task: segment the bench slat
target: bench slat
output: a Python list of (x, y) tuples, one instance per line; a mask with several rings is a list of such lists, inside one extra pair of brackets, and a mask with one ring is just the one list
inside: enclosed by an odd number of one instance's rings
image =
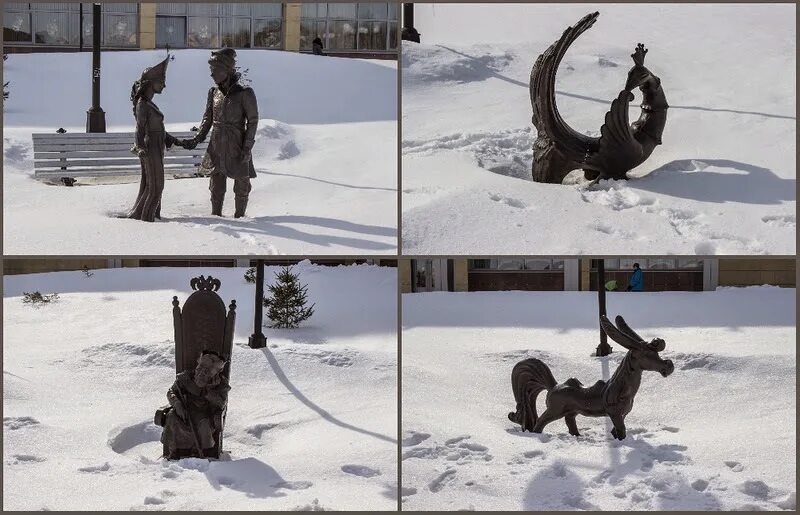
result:
[[(121, 176), (138, 175), (142, 171), (138, 168), (126, 168), (101, 170), (94, 168), (88, 169), (52, 170), (37, 170), (34, 176), (38, 178), (85, 177), (104, 177)], [(188, 168), (169, 168), (165, 169), (165, 176), (169, 177), (175, 175), (194, 175), (199, 173), (199, 169), (194, 167)]]
[[(125, 157), (135, 157), (128, 148), (124, 150), (106, 150), (96, 151), (86, 150), (59, 152), (40, 152), (38, 151), (34, 153), (34, 160), (53, 160), (83, 158), (102, 158)], [(165, 154), (165, 159), (169, 159), (173, 157), (196, 156), (203, 156), (204, 152), (197, 149), (189, 150), (179, 148), (176, 150), (168, 150)]]
[[(130, 149), (133, 145), (133, 141), (125, 143), (107, 144), (61, 145), (34, 145), (34, 152), (43, 153), (53, 153), (79, 151), (95, 151), (99, 152), (108, 151), (126, 151), (130, 153)], [(206, 143), (198, 146), (192, 151), (197, 152), (204, 153), (207, 147)], [(177, 152), (185, 150), (176, 146), (172, 146)], [(171, 149), (168, 153), (174, 152)]]
[[(129, 157), (131, 158), (89, 160), (90, 159), (75, 159), (62, 162), (56, 161), (37, 161), (33, 164), (35, 168), (58, 168), (65, 167), (69, 168), (76, 167), (99, 167), (110, 166), (139, 165), (141, 161), (138, 157)], [(199, 164), (202, 158), (191, 157), (177, 157), (164, 162), (166, 164)]]
[[(90, 139), (99, 141), (102, 140), (127, 139), (133, 139), (136, 132), (110, 132), (108, 133), (66, 133), (62, 134), (54, 133), (33, 133), (32, 137), (34, 141), (39, 141), (54, 140), (58, 141), (63, 140), (71, 140)], [(174, 136), (180, 138), (194, 137), (197, 133), (189, 131), (180, 131), (178, 132), (169, 132)]]

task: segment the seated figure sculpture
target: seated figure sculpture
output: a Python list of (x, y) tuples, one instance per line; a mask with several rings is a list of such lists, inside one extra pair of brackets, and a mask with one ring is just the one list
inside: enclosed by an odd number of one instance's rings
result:
[(219, 459), (222, 453), (224, 428), (227, 411), (230, 371), (230, 360), (235, 323), (236, 301), (232, 300), (227, 312), (223, 301), (216, 292), (222, 285), (217, 278), (201, 276), (191, 279), (190, 284), (194, 291), (181, 308), (177, 296), (173, 297), (173, 320), (175, 339), (175, 367), (176, 379), (166, 395), (169, 404), (157, 410), (154, 419), (155, 424), (164, 428), (162, 432), (163, 456), (168, 459), (179, 459), (189, 457)]
[(178, 459), (185, 456), (214, 457), (216, 453), (216, 444), (215, 435), (223, 430), (223, 417), (227, 403), (228, 392), (230, 388), (227, 377), (222, 374), (226, 361), (214, 351), (206, 351), (198, 358), (195, 370), (187, 370), (177, 374), (175, 382), (167, 393), (168, 402), (173, 409), (166, 412), (161, 441), (164, 445), (166, 459)]

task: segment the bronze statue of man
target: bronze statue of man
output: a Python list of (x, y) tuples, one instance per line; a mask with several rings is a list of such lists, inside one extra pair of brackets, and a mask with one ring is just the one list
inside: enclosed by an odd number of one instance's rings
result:
[(198, 359), (195, 370), (187, 370), (178, 374), (174, 383), (167, 393), (167, 399), (172, 408), (167, 413), (161, 438), (167, 459), (177, 459), (188, 456), (203, 457), (212, 455), (216, 444), (214, 434), (222, 430), (223, 422), (222, 418), (230, 388), (227, 377), (222, 374), (226, 361), (213, 351), (205, 351)]
[(212, 51), (209, 61), (211, 76), (217, 86), (209, 89), (206, 108), (198, 133), (194, 138), (183, 142), (185, 147), (191, 149), (204, 140), (211, 129), (211, 138), (205, 155), (200, 167), (202, 172), (210, 173), (210, 184), (212, 215), (221, 216), (226, 188), (226, 177), (234, 180), (235, 208), (235, 218), (244, 217), (251, 187), (250, 179), (256, 177), (251, 152), (254, 144), (258, 121), (258, 112), (256, 96), (252, 88), (239, 85), (240, 74), (236, 69), (236, 51), (229, 48)]

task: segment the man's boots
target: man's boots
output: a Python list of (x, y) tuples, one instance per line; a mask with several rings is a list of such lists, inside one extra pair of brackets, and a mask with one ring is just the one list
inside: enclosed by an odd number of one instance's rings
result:
[(235, 209), (234, 218), (240, 218), (245, 216), (246, 206), (247, 208), (248, 198), (241, 198), (237, 197), (235, 200)]
[(212, 201), (212, 215), (222, 217), (222, 211), (223, 203), (221, 202), (216, 202)]

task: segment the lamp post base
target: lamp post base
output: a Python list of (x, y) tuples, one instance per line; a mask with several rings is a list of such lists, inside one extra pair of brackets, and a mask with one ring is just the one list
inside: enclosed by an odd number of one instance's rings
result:
[(405, 41), (409, 41), (413, 42), (420, 43), (420, 34), (415, 28), (411, 27), (404, 27), (401, 32), (401, 40)]
[(96, 109), (90, 108), (87, 112), (86, 133), (106, 133), (106, 125), (105, 112), (100, 108)]
[(266, 347), (266, 336), (262, 334), (254, 334), (249, 337), (248, 346), (253, 349), (262, 348)]
[(602, 343), (596, 347), (596, 355), (597, 357), (601, 357), (606, 356), (612, 353), (612, 349), (610, 345), (606, 343)]

